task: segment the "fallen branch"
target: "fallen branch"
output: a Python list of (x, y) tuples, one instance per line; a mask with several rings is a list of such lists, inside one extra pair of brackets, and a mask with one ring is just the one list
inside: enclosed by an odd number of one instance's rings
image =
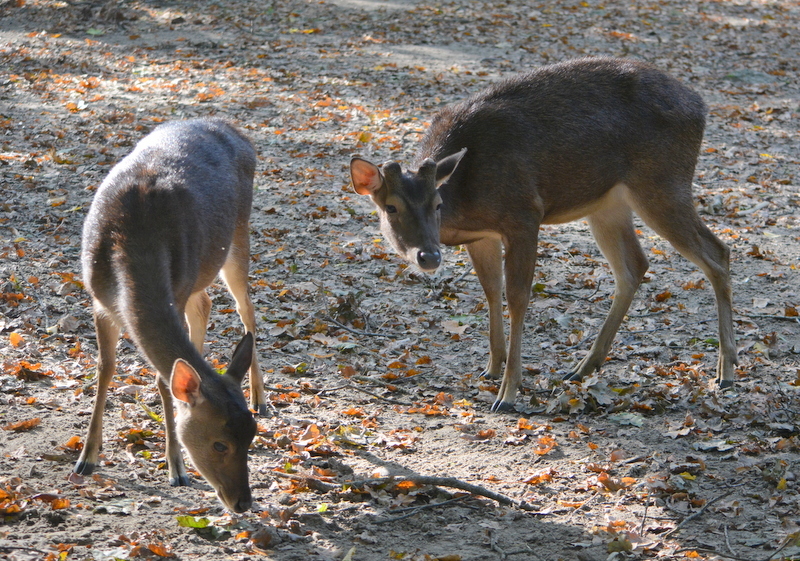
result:
[(743, 317), (752, 318), (767, 319), (786, 320), (794, 322), (800, 323), (800, 316), (775, 315), (767, 314), (747, 314)]
[(491, 499), (503, 505), (510, 506), (531, 512), (537, 509), (523, 501), (516, 501), (504, 495), (489, 490), (480, 486), (449, 477), (423, 476), (419, 475), (409, 476), (395, 476), (348, 481), (337, 483), (330, 483), (322, 481), (314, 477), (280, 472), (272, 472), (274, 476), (297, 480), (306, 480), (309, 487), (319, 491), (327, 492), (340, 489), (344, 486), (360, 488), (366, 485), (380, 486), (393, 483), (410, 482), (420, 486), (448, 487), (462, 490), (468, 493)]

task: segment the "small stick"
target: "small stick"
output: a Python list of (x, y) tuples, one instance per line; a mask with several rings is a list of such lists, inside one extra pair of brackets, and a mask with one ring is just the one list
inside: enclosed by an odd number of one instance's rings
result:
[(648, 488), (647, 493), (645, 500), (645, 504), (643, 517), (639, 529), (639, 536), (643, 535), (645, 527), (645, 523), (647, 519), (648, 510), (650, 498), (650, 491)]
[[(272, 472), (273, 475), (280, 477), (297, 481), (302, 481), (306, 483), (310, 489), (325, 493), (341, 487), (340, 485), (329, 483), (314, 477), (297, 474), (282, 472)], [(253, 488), (269, 488), (269, 484), (263, 483), (264, 484), (253, 485)]]
[(464, 271), (456, 278), (452, 281), (453, 284), (457, 284), (463, 280), (465, 278), (473, 271), (473, 267), (466, 267)]
[(329, 316), (323, 316), (322, 319), (331, 323), (332, 323), (338, 327), (356, 335), (363, 336), (383, 337), (392, 338), (396, 338), (400, 336), (398, 334), (390, 333), (382, 333), (368, 332), (355, 329), (348, 326), (334, 319)]
[(28, 547), (20, 546), (0, 545), (0, 551), (9, 552), (16, 550), (19, 551), (28, 551), (38, 553), (46, 557), (47, 553), (41, 550), (33, 548)]
[(744, 317), (753, 318), (773, 319), (780, 320), (786, 320), (794, 322), (800, 323), (800, 317), (796, 316), (785, 316), (765, 314), (749, 314)]
[(396, 388), (393, 390), (399, 393), (408, 393), (397, 385), (402, 382), (412, 379), (412, 377), (406, 378), (399, 378), (392, 383), (377, 379), (366, 376), (358, 375), (351, 377), (358, 381), (373, 385)]
[[(363, 393), (380, 400), (389, 403), (408, 407), (412, 404), (404, 402), (384, 397), (362, 388), (352, 384), (351, 384), (334, 389), (341, 389), (345, 388), (355, 390)], [(329, 390), (322, 390), (318, 395), (324, 392)]]
[(596, 492), (595, 494), (583, 502), (580, 506), (573, 508), (573, 509), (569, 514), (567, 518), (567, 521), (569, 521), (574, 513), (582, 509), (599, 496), (599, 492)]
[(726, 525), (728, 524), (724, 525), (724, 533), (726, 546), (728, 550), (730, 553), (735, 554), (735, 553), (731, 546), (729, 539), (728, 526)]
[(342, 389), (346, 389), (352, 386), (348, 383), (342, 385), (331, 388), (324, 388), (320, 390), (315, 394), (318, 395), (322, 395), (327, 393), (331, 393)]
[(713, 504), (733, 493), (733, 489), (731, 489), (726, 492), (709, 501), (699, 510), (683, 520), (674, 528), (663, 535), (664, 540), (669, 537), (691, 521), (699, 517)]
[(446, 505), (462, 500), (470, 496), (468, 495), (463, 495), (438, 503), (432, 503), (398, 509), (392, 512), (406, 512), (406, 514), (399, 516), (377, 520), (373, 523), (380, 524), (391, 522), (398, 521), (412, 516), (423, 510)]
[(599, 279), (597, 282), (596, 288), (594, 292), (588, 296), (581, 296), (570, 293), (561, 292), (555, 291), (542, 291), (543, 294), (550, 296), (561, 296), (577, 300), (591, 301), (599, 291), (602, 283), (602, 279)]
[(790, 544), (797, 540), (791, 536), (787, 536), (784, 540), (783, 544), (779, 548), (773, 552), (767, 557), (761, 561), (769, 561), (773, 559), (776, 555)]
[(705, 319), (692, 322), (688, 322), (676, 325), (661, 326), (656, 328), (637, 330), (631, 330), (625, 331), (625, 334), (635, 334), (650, 333), (664, 330), (679, 329), (688, 326), (707, 323), (715, 320), (709, 319)]
[(500, 560), (505, 560), (507, 556), (506, 552), (498, 545), (494, 532), (491, 532), (489, 538), (490, 536), (490, 550), (494, 551), (500, 555)]
[(522, 554), (526, 554), (530, 555), (529, 559), (539, 559), (539, 557), (535, 556), (532, 549), (526, 545), (523, 549), (519, 549), (515, 550), (507, 551), (505, 553), (507, 557), (509, 556)]

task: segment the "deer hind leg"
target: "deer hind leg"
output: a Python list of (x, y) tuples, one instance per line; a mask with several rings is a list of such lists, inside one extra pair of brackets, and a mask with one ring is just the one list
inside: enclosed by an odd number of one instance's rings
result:
[(115, 364), (116, 346), (119, 336), (120, 329), (111, 318), (103, 313), (101, 305), (95, 300), (94, 305), (94, 321), (96, 332), (98, 349), (97, 364), (97, 391), (85, 445), (79, 458), (74, 468), (75, 473), (86, 475), (91, 474), (96, 466), (102, 444), (102, 437), (103, 415), (107, 397), (109, 384), (115, 371)]
[[(236, 309), (247, 331), (256, 335), (256, 324), (254, 307), (249, 294), (249, 283), (248, 279), (249, 263), (249, 226), (237, 228), (233, 245), (226, 261), (221, 270), (221, 275), (236, 303)], [(249, 371), (250, 398), (251, 408), (261, 415), (267, 415), (266, 396), (261, 372), (258, 362), (258, 356), (254, 346), (252, 359)]]
[(503, 318), (503, 303), (502, 299), (503, 279), (502, 243), (499, 238), (486, 238), (467, 244), (466, 247), (479, 280), (487, 299), (489, 314), (489, 332), (490, 352), (487, 366), (480, 377), (499, 378), (506, 359), (506, 351)]
[(666, 192), (675, 193), (667, 200), (658, 200), (656, 205), (636, 200), (635, 210), (649, 226), (661, 236), (670, 242), (677, 251), (700, 268), (709, 280), (714, 290), (718, 315), (720, 351), (717, 366), (717, 382), (723, 389), (733, 385), (735, 366), (738, 362), (732, 315), (732, 295), (729, 264), (730, 250), (703, 224), (694, 207), (688, 183), (685, 188), (672, 190), (664, 188)]
[(504, 268), (507, 301), (510, 320), (510, 327), (506, 365), (498, 396), (491, 408), (492, 411), (511, 411), (518, 390), (521, 384), (521, 348), (525, 317), (529, 303), (537, 256), (538, 224), (535, 230), (507, 241)]
[(610, 264), (615, 280), (615, 294), (611, 307), (599, 333), (588, 354), (571, 370), (565, 379), (572, 380), (579, 380), (602, 367), (605, 361), (617, 332), (628, 310), (637, 289), (648, 267), (648, 261), (638, 241), (633, 224), (631, 209), (623, 199), (619, 187), (610, 193), (608, 203), (587, 218), (594, 237), (601, 251)]
[(211, 309), (211, 300), (205, 290), (201, 290), (192, 294), (187, 301), (185, 315), (188, 327), (189, 335), (192, 342), (198, 350), (201, 355), (204, 355), (203, 349), (205, 336)]

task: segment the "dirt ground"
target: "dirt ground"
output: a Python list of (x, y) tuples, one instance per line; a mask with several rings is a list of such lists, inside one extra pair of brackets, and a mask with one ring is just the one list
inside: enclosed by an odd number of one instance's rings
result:
[[(790, 1), (487, 2), (476, 0), (119, 1), (97, 2), (0, 0), (0, 310), (0, 559), (113, 559), (446, 560), (800, 559), (800, 357), (799, 294), (800, 6)], [(652, 263), (602, 372), (581, 384), (563, 384), (560, 377), (588, 349), (609, 307), (614, 281), (584, 222), (543, 227), (535, 291), (525, 325), (523, 389), (514, 414), (489, 413), (497, 385), (477, 378), (488, 352), (485, 300), (464, 249), (450, 248), (437, 275), (424, 276), (403, 265), (380, 235), (370, 201), (348, 190), (350, 156), (407, 162), (436, 110), (512, 73), (583, 55), (625, 56), (649, 61), (700, 91), (710, 107), (708, 125), (696, 175), (697, 203), (704, 220), (731, 249), (736, 334), (740, 360), (735, 390), (722, 393), (712, 385), (717, 357), (717, 324), (712, 291), (698, 270), (642, 225), (640, 239)], [(207, 484), (195, 475), (191, 488), (168, 486), (154, 373), (125, 338), (118, 345), (118, 369), (107, 405), (102, 463), (93, 477), (71, 476), (93, 406), (95, 338), (89, 301), (80, 281), (80, 229), (94, 191), (114, 164), (160, 122), (206, 115), (227, 116), (245, 130), (259, 151), (252, 225), (252, 288), (259, 318), (258, 350), (272, 407), (251, 449), (250, 471), (257, 507), (240, 517), (225, 512)], [(213, 315), (206, 346), (209, 360), (224, 366), (242, 329), (223, 286), (212, 286)]]

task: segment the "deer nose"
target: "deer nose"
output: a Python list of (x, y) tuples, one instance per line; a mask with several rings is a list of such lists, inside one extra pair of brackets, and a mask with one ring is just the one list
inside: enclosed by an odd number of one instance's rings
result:
[(437, 269), (441, 262), (441, 252), (437, 249), (430, 251), (420, 250), (417, 254), (417, 263), (420, 268), (426, 271), (431, 271)]
[(252, 497), (248, 493), (248, 496), (240, 498), (236, 503), (233, 510), (238, 513), (242, 513), (248, 511), (251, 507), (253, 502)]

